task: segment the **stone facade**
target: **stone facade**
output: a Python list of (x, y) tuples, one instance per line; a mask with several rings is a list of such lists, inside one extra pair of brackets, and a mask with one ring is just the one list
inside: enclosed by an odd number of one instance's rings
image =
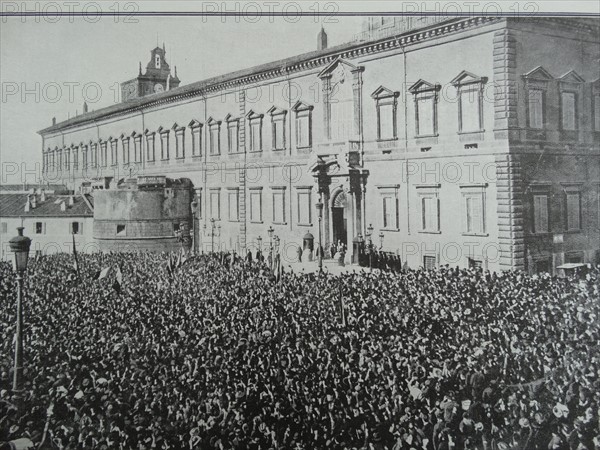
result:
[[(439, 19), (419, 27), (414, 24), (369, 23), (355, 41), (199, 82), (78, 117), (42, 130), (45, 174), (50, 180), (63, 179), (75, 187), (90, 176), (163, 175), (192, 180), (197, 207), (194, 213), (198, 247), (215, 246), (245, 252), (256, 247), (260, 237), (268, 247), (267, 228), (272, 227), (281, 240), (283, 256), (292, 262), (306, 232), (319, 236), (316, 202), (323, 201), (322, 233), (324, 246), (342, 239), (349, 246), (373, 227), (372, 241), (383, 250), (399, 254), (410, 266), (481, 265), (493, 270), (519, 269), (542, 270), (544, 260), (551, 260), (549, 270), (567, 260), (595, 261), (599, 247), (598, 230), (599, 133), (598, 24), (582, 19), (470, 18)], [(64, 154), (78, 155), (79, 166), (65, 165)], [(211, 218), (221, 226), (217, 237), (212, 231)], [(540, 108), (531, 102), (540, 95)]]

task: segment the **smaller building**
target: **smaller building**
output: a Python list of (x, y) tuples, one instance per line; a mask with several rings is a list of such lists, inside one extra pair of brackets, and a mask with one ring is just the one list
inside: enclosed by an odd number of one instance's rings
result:
[(140, 177), (111, 182), (108, 189), (93, 190), (94, 202), (94, 226), (93, 239), (101, 251), (170, 251), (179, 249), (183, 245), (189, 246), (192, 223), (191, 205), (193, 198), (192, 192), (193, 185), (189, 179), (171, 179), (164, 176), (140, 176)]
[(31, 256), (42, 255), (72, 251), (73, 235), (75, 235), (76, 249), (80, 252), (91, 252), (99, 250), (92, 239), (93, 219), (93, 197), (88, 194), (75, 194), (59, 186), (51, 187), (31, 187), (27, 192), (5, 185), (1, 187), (0, 200), (0, 247), (2, 261), (11, 259), (9, 240), (17, 234), (17, 227), (23, 226), (25, 235), (32, 239)]

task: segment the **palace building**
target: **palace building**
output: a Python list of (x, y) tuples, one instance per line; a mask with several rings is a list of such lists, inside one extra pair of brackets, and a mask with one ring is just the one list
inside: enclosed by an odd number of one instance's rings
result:
[[(339, 240), (349, 245), (348, 261), (353, 260), (353, 242), (370, 234), (375, 246), (397, 255), (410, 266), (481, 266), (494, 270), (552, 271), (565, 262), (598, 262), (600, 245), (600, 32), (597, 20), (576, 18), (426, 17), (368, 17), (354, 41), (328, 48), (325, 30), (320, 31), (315, 51), (181, 86), (176, 75), (171, 76), (164, 49), (154, 48), (145, 74), (122, 85), (122, 102), (41, 129), (44, 175), (78, 189), (106, 176), (125, 184), (139, 176), (191, 180), (193, 197), (187, 200), (195, 232), (194, 246), (205, 249), (213, 245), (243, 253), (269, 241), (266, 230), (272, 226), (280, 240), (283, 257), (292, 261), (307, 232), (318, 238), (320, 227), (324, 247)], [(144, 226), (131, 227), (131, 233), (106, 224), (98, 238), (130, 242), (144, 237)], [(324, 203), (321, 221), (315, 204)], [(215, 223), (219, 225), (218, 238), (214, 234)]]

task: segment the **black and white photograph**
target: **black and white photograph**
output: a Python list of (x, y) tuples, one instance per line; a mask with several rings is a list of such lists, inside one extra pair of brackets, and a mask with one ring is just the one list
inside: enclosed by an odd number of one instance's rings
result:
[(596, 1), (330, 1), (62, 0), (56, 1), (0, 1), (0, 450), (600, 450), (600, 4)]

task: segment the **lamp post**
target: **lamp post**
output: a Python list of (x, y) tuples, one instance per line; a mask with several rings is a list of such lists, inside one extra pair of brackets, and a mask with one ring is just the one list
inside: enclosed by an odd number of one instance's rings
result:
[(259, 250), (262, 254), (262, 238), (263, 237), (259, 236), (257, 238), (257, 242), (258, 252)]
[(372, 238), (373, 230), (374, 230), (372, 225), (371, 223), (367, 229), (367, 231), (366, 235), (368, 239), (369, 257), (369, 266), (371, 272), (372, 270), (372, 255), (373, 247)]
[(380, 237), (380, 251), (383, 247), (384, 234), (383, 231), (380, 230), (379, 239)]
[(318, 228), (319, 234), (318, 253), (319, 251), (318, 265), (319, 273), (322, 273), (323, 263), (323, 257), (322, 252), (323, 254), (322, 243), (322, 219), (323, 203), (320, 201), (316, 203), (316, 207), (318, 211)]
[(192, 248), (194, 252), (195, 255), (196, 252), (197, 241), (196, 234), (196, 230), (197, 212), (198, 202), (195, 198), (191, 203), (192, 219)]
[(23, 325), (22, 311), (23, 291), (23, 277), (27, 268), (31, 239), (23, 235), (24, 227), (18, 227), (18, 236), (12, 238), (9, 242), (10, 248), (14, 255), (14, 269), (16, 272), (16, 278), (18, 287), (17, 292), (17, 308), (15, 346), (15, 352), (13, 386), (13, 393), (19, 396), (22, 392), (23, 352), (23, 337), (22, 333)]
[(357, 236), (357, 238), (359, 243), (358, 256), (359, 254), (358, 261), (359, 266), (362, 266), (362, 261), (364, 260), (361, 253), (364, 249), (363, 248), (364, 242), (364, 238), (360, 232)]
[(219, 237), (220, 235), (220, 225), (216, 226), (215, 223), (215, 219), (213, 218), (210, 219), (211, 225), (211, 253), (214, 253), (214, 237), (218, 235), (215, 233), (215, 229), (218, 229), (219, 231)]
[(274, 230), (271, 225), (267, 231), (270, 241), (270, 251), (272, 251), (273, 247), (273, 240)]

